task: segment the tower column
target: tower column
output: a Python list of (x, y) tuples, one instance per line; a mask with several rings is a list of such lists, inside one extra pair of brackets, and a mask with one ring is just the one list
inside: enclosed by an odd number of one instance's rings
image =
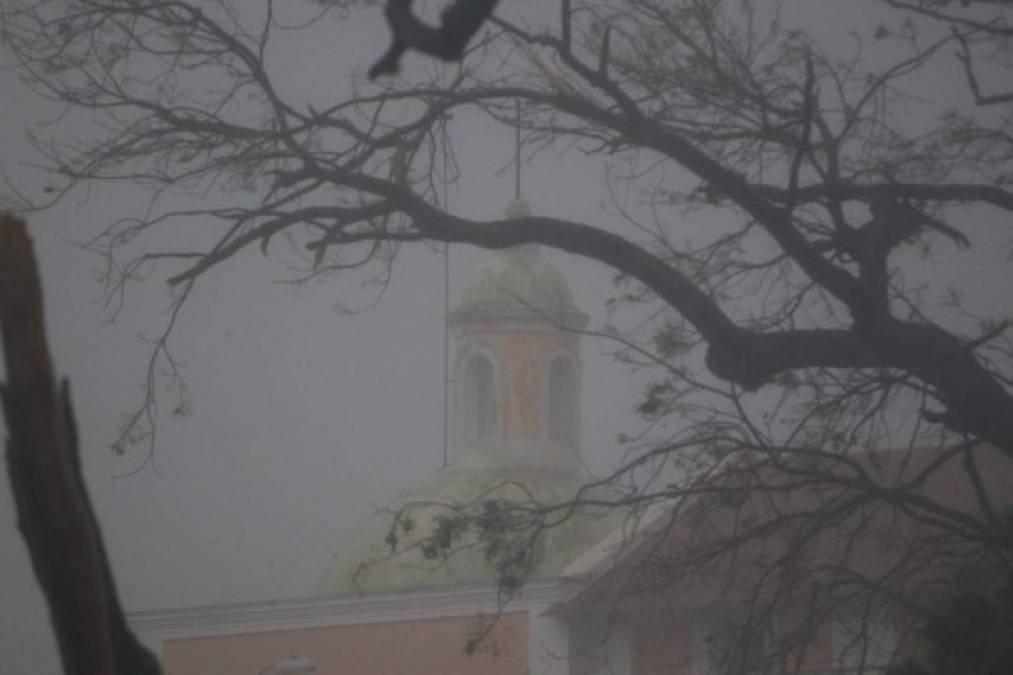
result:
[(539, 604), (529, 607), (528, 628), (528, 675), (570, 675), (571, 642), (569, 624), (557, 618), (544, 615), (550, 604)]
[(460, 304), (448, 317), (457, 345), (453, 381), (450, 465), (477, 467), (517, 465), (546, 469), (571, 470), (579, 465), (580, 360), (578, 331), (586, 325), (587, 317), (576, 308), (570, 288), (555, 265), (543, 259), (538, 246), (524, 245), (502, 250), (477, 272), (465, 290)]

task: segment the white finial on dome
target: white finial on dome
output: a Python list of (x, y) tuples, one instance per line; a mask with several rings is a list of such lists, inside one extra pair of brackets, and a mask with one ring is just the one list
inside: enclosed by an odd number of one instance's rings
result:
[(514, 199), (508, 203), (504, 211), (505, 216), (511, 219), (529, 217), (531, 214), (531, 210), (529, 205), (524, 199)]
[[(505, 249), (501, 255), (514, 260), (519, 264), (529, 264), (537, 257), (539, 252), (537, 244), (528, 243), (518, 245)], [(508, 202), (504, 210), (504, 215), (510, 219), (530, 217), (531, 213), (530, 205), (522, 198), (517, 198)]]

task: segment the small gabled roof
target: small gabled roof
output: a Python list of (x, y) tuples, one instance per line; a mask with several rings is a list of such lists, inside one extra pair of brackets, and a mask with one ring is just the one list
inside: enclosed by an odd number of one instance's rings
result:
[(839, 455), (797, 452), (746, 456), (705, 480), (687, 484), (679, 497), (652, 504), (562, 570), (563, 595), (551, 612), (563, 615), (607, 605), (610, 611), (628, 605), (642, 609), (654, 602), (689, 607), (709, 606), (764, 592), (805, 593), (815, 584), (846, 584), (847, 577), (881, 585), (883, 594), (926, 596), (933, 589), (969, 581), (968, 570), (980, 571), (982, 543), (975, 538), (975, 530), (1013, 503), (1013, 459), (988, 446), (941, 449), (854, 450)]

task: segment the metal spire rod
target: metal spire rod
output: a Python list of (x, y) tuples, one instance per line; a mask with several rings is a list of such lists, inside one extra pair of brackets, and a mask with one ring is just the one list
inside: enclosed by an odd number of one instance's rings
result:
[[(449, 466), (449, 408), (450, 388), (452, 380), (449, 371), (449, 353), (450, 347), (449, 324), (449, 256), (450, 242), (445, 242), (443, 252), (444, 272), (443, 285), (443, 307), (444, 311), (443, 340), (443, 448), (441, 469)], [(448, 178), (449, 165), (448, 154), (447, 117), (443, 117), (441, 139), (443, 146), (442, 169), (442, 207), (445, 212), (449, 211), (448, 198), (449, 176)]]
[(520, 200), (521, 196), (521, 155), (522, 149), (521, 126), (521, 103), (519, 99), (515, 99), (515, 189), (514, 194), (515, 200)]
[[(450, 387), (451, 383), (450, 370), (450, 241), (444, 243), (444, 452), (442, 469), (450, 463), (449, 442), (450, 412)], [(447, 175), (448, 166), (447, 153), (447, 122), (445, 118), (443, 133), (444, 152), (443, 161), (443, 205), (444, 211), (449, 211), (447, 194), (449, 179)]]

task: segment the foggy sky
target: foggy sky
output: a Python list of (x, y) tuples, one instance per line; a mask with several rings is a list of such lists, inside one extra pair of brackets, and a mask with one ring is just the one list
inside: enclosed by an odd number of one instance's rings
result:
[[(310, 593), (336, 547), (358, 522), (417, 478), (440, 468), (443, 443), (443, 258), (421, 246), (402, 249), (388, 293), (375, 309), (350, 317), (335, 310), (334, 302), (362, 296), (354, 278), (295, 287), (277, 282), (291, 277), (283, 244), (277, 242), (269, 260), (250, 250), (203, 276), (186, 307), (171, 346), (183, 364), (193, 403), (192, 416), (161, 415), (156, 454), (137, 474), (122, 478), (141, 464), (140, 447), (121, 458), (108, 451), (124, 413), (140, 400), (149, 339), (164, 325), (169, 298), (164, 267), (134, 290), (115, 322), (101, 304), (100, 259), (75, 247), (117, 216), (144, 203), (126, 184), (71, 195), (61, 205), (31, 220), (46, 293), (48, 328), (58, 370), (71, 379), (87, 476), (127, 611), (297, 597)], [(0, 670), (12, 673), (58, 673), (58, 660), (24, 547), (17, 533), (5, 470), (0, 477)], [(583, 456), (599, 472), (618, 462), (615, 434), (640, 428), (632, 410), (642, 389), (642, 378), (607, 357), (608, 344), (583, 341)], [(496, 173), (511, 160), (512, 134), (478, 117), (455, 120), (458, 158), (467, 178), (450, 197), (453, 211), (479, 218), (498, 218), (513, 192), (511, 172)], [(603, 226), (603, 164), (566, 157), (540, 160), (524, 169), (524, 193), (534, 212)], [(0, 162), (10, 177), (32, 176), (25, 130), (53, 110), (24, 91), (14, 71), (1, 71)], [(330, 78), (370, 64), (386, 34), (376, 10), (341, 33), (341, 63), (318, 64), (311, 45), (286, 55), (283, 68)], [(591, 315), (591, 327), (601, 327), (612, 288), (610, 271), (594, 263), (547, 252), (564, 270), (580, 308)], [(844, 29), (860, 4), (871, 10), (878, 4), (810, 2), (805, 24), (823, 38), (847, 40)], [(461, 247), (451, 249), (451, 298), (455, 303), (468, 276), (489, 254)], [(513, 0), (524, 12), (533, 12), (537, 0)]]
[[(120, 477), (141, 465), (143, 446), (120, 458), (108, 450), (126, 412), (140, 400), (150, 339), (162, 328), (170, 296), (162, 280), (170, 268), (156, 271), (148, 282), (136, 287), (114, 322), (102, 304), (101, 260), (76, 246), (117, 216), (143, 205), (142, 197), (125, 185), (70, 196), (63, 204), (31, 220), (46, 295), (48, 330), (58, 370), (71, 379), (86, 476), (127, 610), (213, 605), (302, 596), (311, 593), (335, 549), (356, 525), (418, 478), (438, 470), (442, 461), (443, 379), (443, 257), (422, 247), (403, 248), (390, 287), (377, 308), (350, 317), (337, 311), (333, 303), (365, 298), (353, 278), (295, 287), (277, 282), (291, 278), (295, 257), (276, 241), (270, 259), (245, 253), (202, 278), (186, 307), (171, 345), (182, 363), (193, 402), (193, 415), (177, 418), (162, 410), (154, 460), (135, 475)], [(0, 604), (0, 661), (3, 672), (58, 673), (58, 657), (22, 540), (17, 533), (5, 469), (0, 477)], [(615, 435), (638, 428), (631, 411), (640, 390), (640, 380), (602, 354), (611, 346), (584, 341), (584, 458), (599, 471), (617, 461)], [(456, 212), (496, 219), (513, 194), (512, 172), (495, 173), (511, 161), (512, 135), (477, 118), (459, 157), (470, 179), (449, 197)], [(525, 196), (538, 214), (600, 220), (602, 168), (556, 172), (551, 165), (524, 168)], [(3, 106), (0, 145), (4, 171), (18, 178), (30, 173), (31, 150), (22, 136), (30, 123), (53, 111), (24, 92), (14, 72), (2, 71), (0, 91), (15, 92)], [(611, 288), (610, 273), (595, 264), (546, 253), (563, 268), (581, 308), (599, 325)], [(455, 303), (468, 276), (489, 254), (456, 246), (451, 249), (451, 301)], [(364, 68), (375, 56), (379, 25), (371, 34), (350, 31), (347, 68)]]

